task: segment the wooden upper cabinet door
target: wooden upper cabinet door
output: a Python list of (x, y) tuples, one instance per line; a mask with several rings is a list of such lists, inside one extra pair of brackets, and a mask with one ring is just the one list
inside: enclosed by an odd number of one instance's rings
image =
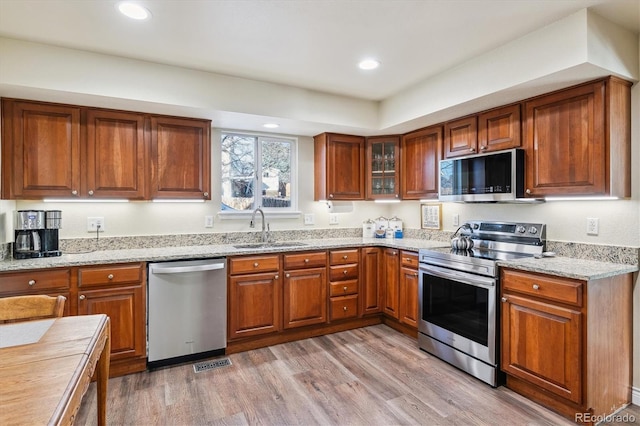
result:
[(525, 103), (525, 147), (527, 151), (526, 162), (526, 195), (536, 197), (551, 195), (602, 195), (606, 193), (605, 169), (606, 159), (605, 128), (604, 81), (586, 85), (534, 99)]
[(145, 119), (143, 114), (91, 109), (87, 113), (87, 140), (86, 149), (87, 153), (86, 174), (86, 179), (83, 184), (82, 196), (97, 197), (118, 197), (132, 199), (143, 199), (145, 195), (146, 176), (145, 176), (147, 152), (144, 129)]
[(41, 198), (47, 196), (69, 197), (78, 195), (80, 190), (80, 108), (62, 105), (3, 100), (3, 138), (2, 142), (3, 152), (3, 198), (18, 199)]
[(377, 136), (367, 138), (366, 145), (366, 187), (367, 199), (400, 199), (400, 177), (401, 173), (400, 160), (400, 136)]
[(478, 119), (478, 148), (480, 152), (488, 152), (520, 147), (521, 145), (520, 104), (506, 106), (479, 114)]
[(445, 132), (444, 143), (445, 157), (450, 158), (460, 156), (469, 155), (477, 153), (477, 116), (473, 115), (445, 123), (444, 132)]
[(443, 127), (438, 125), (404, 135), (402, 139), (400, 152), (401, 156), (401, 187), (402, 191), (401, 198), (405, 200), (426, 199), (438, 199), (438, 184), (439, 162), (442, 158)]
[(315, 200), (365, 200), (365, 137), (335, 134), (322, 134), (314, 137), (315, 146), (314, 155), (315, 159), (314, 168), (314, 178)]
[(152, 116), (151, 121), (151, 185), (150, 198), (199, 198), (210, 199), (210, 170), (211, 166), (210, 151), (210, 135), (211, 123), (207, 120)]

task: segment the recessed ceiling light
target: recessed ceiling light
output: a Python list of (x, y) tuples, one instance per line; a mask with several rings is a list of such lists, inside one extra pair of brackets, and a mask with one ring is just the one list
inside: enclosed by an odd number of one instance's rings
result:
[(271, 129), (279, 128), (279, 124), (273, 123), (265, 123), (267, 124), (263, 124), (263, 127)]
[(144, 20), (150, 18), (151, 14), (149, 10), (142, 6), (138, 4), (131, 2), (121, 2), (117, 4), (118, 10), (127, 17), (138, 20)]
[(362, 61), (358, 64), (358, 65), (360, 69), (366, 70), (370, 70), (375, 69), (379, 67), (380, 63), (378, 60), (372, 59), (367, 59)]

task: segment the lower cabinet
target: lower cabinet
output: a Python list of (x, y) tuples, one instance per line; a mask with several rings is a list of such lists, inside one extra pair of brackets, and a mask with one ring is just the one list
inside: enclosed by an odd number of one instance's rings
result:
[(399, 319), (399, 273), (400, 263), (399, 250), (387, 248), (383, 250), (383, 278), (384, 294), (383, 313), (386, 315), (395, 319)]
[(292, 254), (284, 255), (284, 275), (283, 324), (286, 329), (327, 322), (327, 268), (327, 256), (325, 251), (316, 253)]
[(399, 276), (399, 306), (398, 311), (399, 317), (399, 321), (417, 330), (418, 326), (418, 313), (419, 309), (418, 304), (419, 279), (418, 270), (418, 254), (401, 250), (400, 255), (401, 266)]
[(228, 335), (230, 340), (244, 337), (262, 335), (277, 332), (282, 329), (282, 279), (280, 275), (280, 257), (276, 255), (267, 255), (263, 256), (248, 256), (229, 259), (228, 300)]
[(361, 249), (361, 287), (360, 291), (361, 307), (361, 311), (362, 315), (377, 314), (381, 313), (384, 300), (383, 287), (382, 283), (383, 273), (383, 249), (376, 247), (366, 247)]
[(82, 267), (77, 269), (77, 307), (79, 315), (106, 314), (111, 319), (111, 376), (125, 374), (136, 371), (143, 371), (146, 367), (146, 270), (143, 263), (134, 264), (106, 265), (95, 267)]
[(358, 317), (359, 313), (358, 304), (359, 299), (358, 295), (359, 289), (359, 271), (360, 253), (359, 249), (348, 249), (344, 250), (331, 250), (329, 255), (330, 259), (329, 274), (330, 300), (330, 321), (334, 321), (339, 320)]
[(64, 312), (64, 316), (75, 315), (75, 310), (71, 308), (73, 304), (70, 297), (71, 285), (71, 268), (61, 268), (59, 269), (52, 269), (22, 272), (8, 272), (0, 274), (0, 297), (4, 297), (30, 295), (45, 295), (57, 297), (58, 295), (62, 295), (67, 299), (65, 303)]
[(632, 281), (630, 274), (595, 280), (585, 281), (507, 269), (501, 271), (502, 298), (501, 317), (501, 368), (507, 375), (507, 387), (551, 408), (575, 421), (574, 413), (589, 413), (593, 416), (608, 415), (630, 402), (631, 368)]

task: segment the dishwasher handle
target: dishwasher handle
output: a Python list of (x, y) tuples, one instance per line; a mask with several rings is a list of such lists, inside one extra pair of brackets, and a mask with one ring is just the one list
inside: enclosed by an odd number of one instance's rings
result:
[(211, 263), (199, 265), (183, 266), (162, 266), (157, 264), (153, 265), (150, 265), (150, 269), (153, 274), (176, 274), (181, 273), (196, 272), (216, 270), (225, 269), (225, 262), (219, 262), (217, 263)]

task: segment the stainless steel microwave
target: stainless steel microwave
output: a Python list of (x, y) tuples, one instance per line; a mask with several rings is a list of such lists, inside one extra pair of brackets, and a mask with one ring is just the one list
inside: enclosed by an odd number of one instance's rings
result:
[(508, 150), (449, 159), (439, 161), (439, 201), (490, 202), (513, 202), (524, 198), (524, 168), (525, 158), (523, 149), (512, 149)]

